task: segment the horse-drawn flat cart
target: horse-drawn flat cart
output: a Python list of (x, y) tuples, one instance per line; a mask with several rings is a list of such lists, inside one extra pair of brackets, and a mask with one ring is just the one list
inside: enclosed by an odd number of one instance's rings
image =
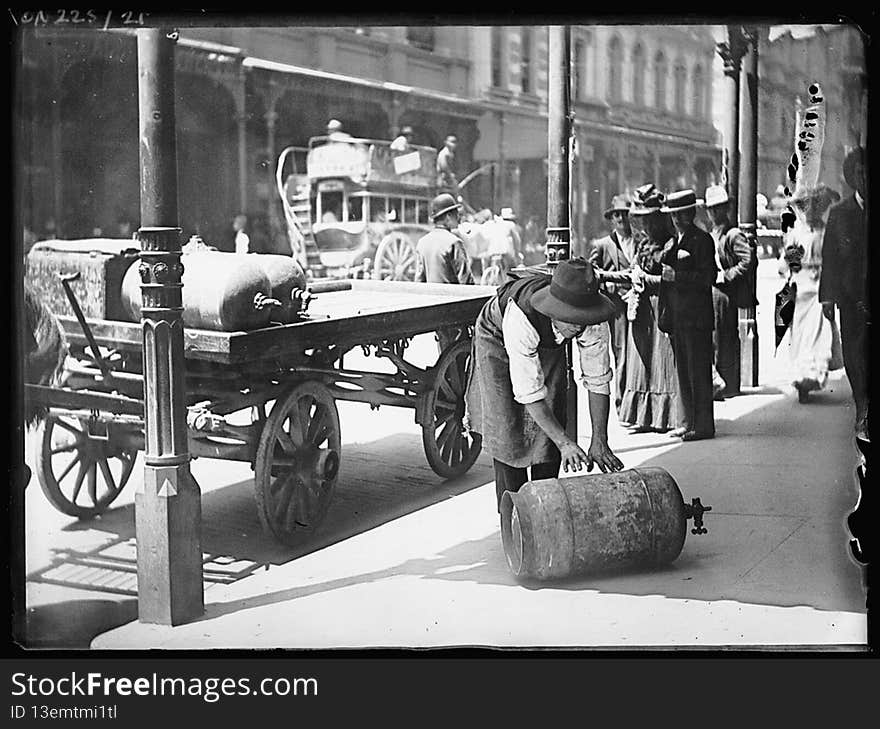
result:
[[(463, 427), (465, 374), (471, 350), (467, 331), (493, 290), (483, 287), (364, 280), (347, 280), (315, 285), (307, 320), (237, 333), (185, 328), (186, 400), (190, 455), (249, 462), (253, 467), (257, 508), (263, 526), (282, 542), (298, 541), (314, 530), (325, 516), (338, 479), (342, 449), (337, 400), (411, 408), (421, 429), (425, 453), (432, 469), (444, 479), (464, 474), (479, 456), (481, 441)], [(137, 452), (144, 447), (142, 328), (138, 323), (60, 314), (59, 318), (72, 348), (63, 387), (28, 386), (27, 397), (50, 408), (37, 434), (35, 468), (41, 486), (55, 508), (83, 519), (100, 514), (113, 502), (131, 476)], [(450, 326), (461, 328), (462, 336), (443, 351), (434, 367), (422, 368), (403, 359), (413, 336)], [(343, 355), (358, 348), (394, 363), (394, 374), (345, 370)]]

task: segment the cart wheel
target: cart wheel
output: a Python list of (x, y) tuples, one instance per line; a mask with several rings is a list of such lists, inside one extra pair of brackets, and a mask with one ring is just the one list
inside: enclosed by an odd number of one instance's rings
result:
[(433, 414), (432, 423), (422, 426), (423, 445), (428, 462), (435, 473), (444, 478), (452, 478), (462, 475), (473, 465), (481, 450), (482, 440), (480, 435), (466, 431), (463, 424), (467, 367), (470, 358), (471, 344), (469, 339), (457, 342), (442, 355), (434, 370), (435, 378), (432, 389), (428, 394), (428, 412)]
[(36, 470), (41, 488), (52, 505), (63, 513), (83, 519), (93, 518), (105, 511), (121, 492), (130, 477), (137, 454), (137, 450), (127, 450), (114, 444), (111, 430), (109, 439), (91, 436), (82, 422), (75, 417), (49, 415), (40, 423), (35, 440)]
[(280, 541), (291, 544), (313, 531), (323, 519), (331, 502), (338, 476), (341, 450), (340, 427), (338, 413), (334, 399), (326, 387), (316, 381), (296, 385), (287, 397), (275, 403), (261, 433), (256, 455), (255, 493), (258, 512), (262, 525)]
[(383, 238), (378, 247), (375, 258), (374, 269), (374, 279), (380, 280), (413, 281), (415, 277), (416, 259), (414, 249), (408, 238), (402, 233), (396, 232), (389, 234)]

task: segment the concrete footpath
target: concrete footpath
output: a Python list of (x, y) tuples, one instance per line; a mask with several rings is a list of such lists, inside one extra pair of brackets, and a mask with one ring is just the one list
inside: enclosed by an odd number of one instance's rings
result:
[[(663, 569), (572, 580), (534, 588), (517, 584), (505, 564), (491, 480), (463, 492), (453, 488), (446, 498), (286, 562), (273, 563), (229, 584), (213, 584), (206, 594), (206, 615), (187, 625), (168, 627), (131, 622), (96, 636), (93, 649), (172, 648), (325, 648), (466, 646), (537, 647), (815, 645), (863, 646), (867, 638), (862, 569), (850, 558), (845, 518), (857, 503), (854, 475), (857, 455), (852, 434), (853, 407), (843, 370), (833, 373), (826, 390), (801, 406), (788, 382), (784, 360), (773, 358), (771, 296), (779, 286), (773, 261), (762, 261), (760, 271), (761, 386), (715, 405), (717, 439), (683, 444), (662, 434), (629, 434), (615, 422), (609, 426), (610, 443), (627, 468), (658, 465), (673, 474), (687, 502), (696, 495), (714, 509), (705, 516), (708, 535), (688, 535), (681, 556)], [(583, 412), (581, 433), (590, 432)]]

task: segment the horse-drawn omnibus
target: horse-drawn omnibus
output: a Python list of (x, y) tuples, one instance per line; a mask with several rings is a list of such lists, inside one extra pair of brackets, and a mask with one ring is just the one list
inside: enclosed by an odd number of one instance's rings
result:
[(281, 183), (285, 161), (295, 148), (288, 147), (279, 158), (276, 175), (292, 242), (299, 249), (315, 246), (324, 276), (335, 278), (370, 278), (380, 280), (413, 280), (415, 273), (415, 249), (418, 239), (431, 229), (429, 204), (436, 191), (436, 149), (412, 144), (402, 151), (394, 150), (388, 141), (347, 137), (343, 138), (322, 136), (310, 139), (306, 159), (306, 174), (291, 174)]

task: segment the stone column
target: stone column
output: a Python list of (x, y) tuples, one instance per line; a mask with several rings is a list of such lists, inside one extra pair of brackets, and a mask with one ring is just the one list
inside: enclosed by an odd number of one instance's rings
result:
[[(746, 236), (755, 255), (757, 250), (757, 200), (758, 142), (758, 31), (755, 27), (743, 27), (743, 33), (747, 49), (743, 58), (741, 84), (741, 94), (742, 113), (740, 121), (741, 165), (739, 185), (738, 218), (739, 227)], [(758, 385), (758, 336), (755, 306), (740, 310), (741, 366), (742, 383), (754, 387)], [(756, 272), (752, 274), (750, 282), (753, 300), (756, 292)]]
[(141, 226), (137, 235), (141, 245), (139, 271), (142, 282), (142, 312), (144, 379), (145, 468), (143, 482), (135, 493), (139, 621), (173, 626), (193, 620), (204, 612), (201, 534), (200, 488), (190, 473), (186, 417), (182, 271), (178, 221), (174, 91), (174, 52), (177, 33), (167, 28), (137, 29), (138, 55)]
[(498, 171), (496, 177), (496, 194), (493, 203), (493, 213), (498, 213), (500, 208), (504, 203), (506, 198), (506, 171), (504, 131), (505, 133), (506, 120), (504, 111), (498, 112), (499, 130), (498, 157)]

